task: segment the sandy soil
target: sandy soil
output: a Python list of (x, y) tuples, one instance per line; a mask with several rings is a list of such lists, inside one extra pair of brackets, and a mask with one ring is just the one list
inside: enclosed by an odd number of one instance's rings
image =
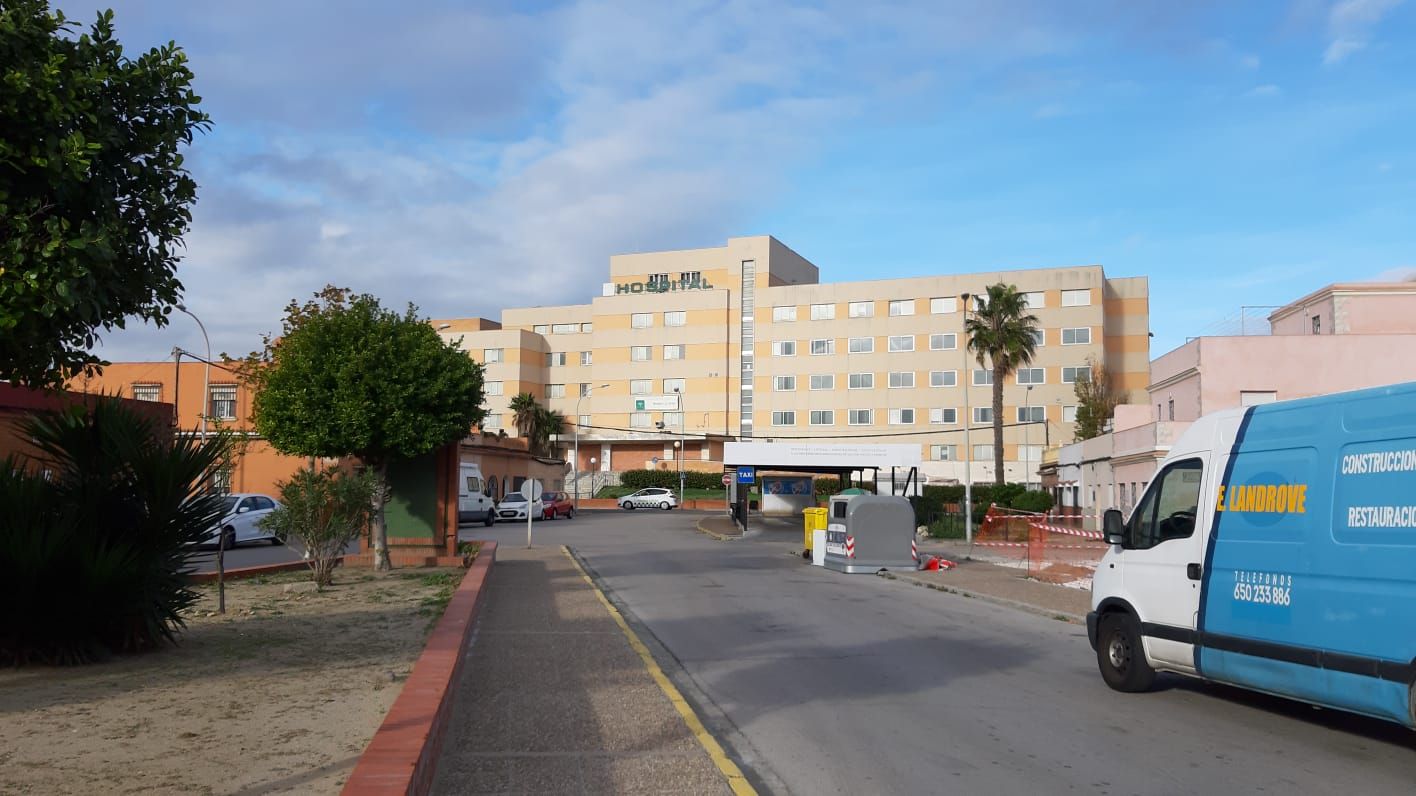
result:
[(179, 647), (84, 667), (0, 670), (0, 793), (73, 794), (115, 793), (178, 794), (337, 793), (397, 695), (462, 570), (403, 570), (381, 577), (353, 569), (323, 593), (285, 592), (286, 586), (307, 578), (301, 572), (227, 584), (227, 615), (215, 616), (215, 587), (205, 587)]

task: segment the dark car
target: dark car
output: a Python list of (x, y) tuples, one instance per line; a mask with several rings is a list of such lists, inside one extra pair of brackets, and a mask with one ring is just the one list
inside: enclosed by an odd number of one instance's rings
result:
[(541, 497), (543, 519), (573, 518), (575, 511), (573, 502), (568, 493), (556, 491), (544, 491)]

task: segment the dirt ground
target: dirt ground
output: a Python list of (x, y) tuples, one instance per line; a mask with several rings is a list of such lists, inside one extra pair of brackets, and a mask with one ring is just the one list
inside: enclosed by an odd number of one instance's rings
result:
[(205, 586), (179, 646), (84, 667), (0, 669), (0, 794), (176, 794), (337, 793), (392, 703), (464, 570), (398, 570), (385, 577), (359, 570), (337, 571), (336, 584), (323, 593), (287, 592), (286, 586), (309, 579), (303, 572), (228, 583), (226, 616), (215, 616), (215, 586)]

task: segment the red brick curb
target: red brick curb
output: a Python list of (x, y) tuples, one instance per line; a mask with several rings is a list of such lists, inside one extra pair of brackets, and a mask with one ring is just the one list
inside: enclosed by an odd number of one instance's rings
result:
[(482, 542), (478, 555), (452, 597), (444, 614), (431, 633), (424, 650), (385, 719), (360, 757), (342, 792), (346, 796), (362, 796), (366, 794), (426, 794), (430, 789), (453, 701), (450, 689), (457, 680), (464, 661), (466, 644), (485, 594), (484, 586), (495, 559), (496, 542)]
[[(225, 579), (229, 580), (254, 577), (269, 574), (300, 570), (309, 570), (308, 562), (300, 561), (261, 565), (226, 570), (224, 574)], [(191, 583), (206, 583), (217, 582), (217, 572), (212, 572), (193, 573), (188, 576)]]

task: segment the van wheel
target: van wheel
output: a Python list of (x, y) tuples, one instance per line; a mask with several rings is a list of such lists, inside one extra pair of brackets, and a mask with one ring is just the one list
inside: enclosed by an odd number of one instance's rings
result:
[(1097, 655), (1100, 672), (1107, 685), (1120, 692), (1142, 692), (1150, 689), (1155, 679), (1155, 672), (1147, 662), (1142, 642), (1139, 623), (1134, 616), (1124, 613), (1113, 613), (1103, 617), (1099, 625)]
[(483, 524), (487, 527), (491, 527), (494, 523), (495, 519), (493, 510), (488, 510)]

